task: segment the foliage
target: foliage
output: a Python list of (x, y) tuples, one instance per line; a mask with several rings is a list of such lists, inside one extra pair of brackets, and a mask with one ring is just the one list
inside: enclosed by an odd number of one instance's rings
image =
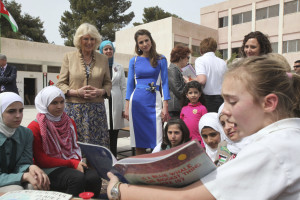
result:
[(134, 17), (134, 13), (132, 12), (125, 14), (123, 13), (131, 6), (131, 2), (126, 0), (69, 0), (70, 6), (71, 11), (65, 11), (62, 16), (59, 28), (60, 34), (62, 38), (66, 38), (65, 45), (69, 46), (73, 46), (73, 37), (79, 25), (86, 22), (95, 25), (102, 36), (103, 41), (104, 40), (108, 39), (114, 42), (115, 38), (115, 32), (126, 26)]
[[(228, 59), (226, 63), (227, 63), (228, 66), (231, 62), (232, 63), (233, 60), (237, 58), (238, 54), (234, 52), (235, 53), (232, 53), (230, 58)], [(223, 55), (220, 53), (221, 52), (217, 50), (215, 53), (216, 56), (222, 59), (223, 59)], [(225, 58), (224, 60), (226, 61)]]
[(48, 43), (48, 41), (44, 34), (45, 32), (43, 25), (43, 23), (40, 19), (39, 17), (33, 17), (26, 13), (23, 16), (21, 13), (21, 5), (17, 3), (13, 0), (10, 3), (6, 0), (4, 0), (3, 3), (7, 9), (13, 17), (17, 24), (19, 29), (17, 33), (13, 32), (10, 24), (8, 20), (3, 17), (2, 16), (0, 20), (1, 26), (1, 36), (3, 37), (17, 39), (32, 41), (39, 42)]
[(140, 25), (144, 23), (147, 23), (155, 21), (169, 17), (175, 17), (181, 19), (180, 17), (174, 14), (172, 14), (168, 12), (166, 12), (162, 9), (157, 6), (155, 7), (144, 8), (143, 21), (143, 23), (136, 22), (132, 24), (135, 26)]

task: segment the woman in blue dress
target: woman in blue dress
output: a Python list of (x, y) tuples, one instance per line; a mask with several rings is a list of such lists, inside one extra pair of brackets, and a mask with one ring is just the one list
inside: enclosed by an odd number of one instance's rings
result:
[[(134, 38), (136, 42), (135, 49), (137, 55), (130, 60), (129, 64), (129, 68), (126, 97), (125, 116), (129, 121), (131, 138), (131, 146), (136, 148), (136, 153), (137, 155), (145, 153), (147, 148), (153, 148), (162, 141), (162, 122), (167, 121), (169, 117), (168, 110), (168, 100), (170, 99), (168, 81), (167, 60), (163, 55), (159, 55), (156, 51), (156, 45), (152, 37), (150, 32), (144, 29), (136, 31)], [(161, 98), (160, 89), (163, 95), (163, 102)]]

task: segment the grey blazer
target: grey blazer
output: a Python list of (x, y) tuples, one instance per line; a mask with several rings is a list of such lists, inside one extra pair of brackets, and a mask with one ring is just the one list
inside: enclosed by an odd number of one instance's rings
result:
[(180, 112), (182, 107), (181, 104), (182, 93), (185, 86), (185, 82), (184, 81), (183, 76), (180, 69), (176, 65), (171, 63), (168, 69), (168, 79), (170, 95), (171, 98), (168, 102), (168, 110), (169, 112), (176, 111)]

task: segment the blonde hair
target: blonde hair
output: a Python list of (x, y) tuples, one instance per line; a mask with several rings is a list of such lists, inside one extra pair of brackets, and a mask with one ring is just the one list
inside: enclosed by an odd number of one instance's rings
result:
[(242, 59), (236, 62), (231, 65), (229, 71), (225, 74), (225, 78), (232, 78), (243, 82), (247, 90), (253, 97), (255, 102), (258, 102), (261, 97), (264, 97), (271, 93), (276, 95), (278, 98), (278, 102), (276, 110), (278, 118), (283, 117), (283, 118), (290, 117), (300, 117), (300, 75), (292, 74), (286, 71), (286, 67), (280, 62), (275, 58), (270, 56), (264, 55), (266, 56), (255, 56)]
[(95, 50), (97, 50), (102, 40), (101, 41), (101, 36), (98, 31), (96, 27), (94, 25), (87, 23), (83, 23), (78, 27), (74, 36), (73, 42), (74, 46), (78, 49), (81, 49), (81, 40), (82, 36), (89, 35), (94, 38), (95, 38)]
[(265, 56), (267, 56), (276, 60), (281, 63), (284, 68), (285, 68), (287, 72), (291, 72), (291, 68), (288, 62), (284, 56), (280, 54), (276, 53), (270, 53)]

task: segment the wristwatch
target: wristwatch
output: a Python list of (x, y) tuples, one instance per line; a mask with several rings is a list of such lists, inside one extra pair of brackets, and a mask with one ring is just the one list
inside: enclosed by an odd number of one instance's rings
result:
[(118, 182), (112, 187), (111, 192), (111, 194), (112, 200), (120, 200), (120, 195), (121, 195), (119, 190), (119, 186), (121, 183), (122, 182)]

